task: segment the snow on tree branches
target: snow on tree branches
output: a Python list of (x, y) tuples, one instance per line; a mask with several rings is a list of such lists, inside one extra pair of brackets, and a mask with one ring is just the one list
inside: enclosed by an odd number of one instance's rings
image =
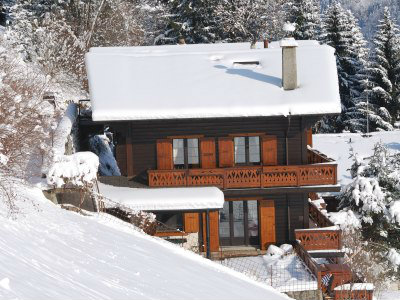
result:
[[(362, 224), (362, 233), (364, 240), (380, 244), (384, 248), (383, 252), (391, 257), (395, 261), (400, 263), (396, 258), (400, 250), (400, 241), (398, 237), (400, 233), (400, 154), (392, 155), (383, 144), (379, 143), (374, 146), (374, 154), (370, 157), (366, 159), (362, 159), (353, 154), (354, 162), (352, 169), (353, 182), (346, 187), (340, 196), (341, 201), (340, 205), (341, 209), (350, 209), (359, 217)], [(393, 266), (397, 269), (397, 264)]]

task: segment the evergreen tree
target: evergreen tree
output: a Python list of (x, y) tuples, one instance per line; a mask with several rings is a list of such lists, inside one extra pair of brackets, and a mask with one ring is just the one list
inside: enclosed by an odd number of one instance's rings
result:
[(180, 38), (184, 39), (186, 43), (212, 43), (220, 39), (217, 30), (218, 30), (215, 17), (214, 10), (219, 1), (217, 0), (173, 0), (169, 2), (171, 17), (164, 34), (158, 38), (157, 43), (172, 44), (176, 44)]
[(391, 127), (389, 123), (393, 124), (399, 117), (400, 109), (399, 97), (400, 87), (400, 80), (399, 76), (400, 70), (400, 43), (399, 28), (394, 22), (387, 7), (385, 8), (384, 15), (377, 27), (377, 32), (374, 39), (374, 49), (371, 67), (367, 70), (369, 75), (369, 85), (362, 99), (361, 108), (367, 109), (365, 105), (365, 100), (368, 95), (371, 108), (369, 108), (372, 118), (372, 129), (377, 128), (383, 128), (378, 124), (374, 123), (375, 114), (388, 124), (384, 129), (388, 130)]
[(319, 38), (321, 22), (320, 13), (320, 9), (319, 0), (293, 0), (286, 4), (288, 12), (288, 18), (289, 22), (296, 24), (296, 28), (293, 34), (294, 38), (300, 40), (318, 40)]
[(340, 196), (340, 208), (345, 210), (349, 208), (359, 216), (362, 226), (362, 234), (365, 240), (373, 242), (382, 245), (388, 259), (400, 257), (400, 241), (398, 237), (400, 233), (400, 175), (399, 171), (400, 167), (400, 156), (391, 154), (383, 144), (379, 143), (374, 146), (374, 154), (369, 158), (367, 162), (359, 157), (354, 156), (354, 164), (352, 168), (352, 172), (353, 182), (346, 187)]
[(366, 44), (357, 21), (350, 11), (345, 10), (338, 2), (334, 2), (331, 6), (329, 6), (323, 21), (323, 32), (321, 37), (323, 42), (335, 48), (341, 101), (342, 105), (342, 114), (338, 117), (325, 117), (319, 124), (319, 131), (324, 132), (340, 132), (346, 129), (354, 131), (355, 129), (351, 120), (362, 118), (359, 111), (356, 110), (357, 101), (364, 89), (363, 82), (365, 78), (365, 69), (367, 65), (367, 53)]

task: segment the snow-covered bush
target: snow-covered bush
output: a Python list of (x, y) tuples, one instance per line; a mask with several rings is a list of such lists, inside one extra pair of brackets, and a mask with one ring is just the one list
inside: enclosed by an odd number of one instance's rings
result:
[(47, 179), (48, 183), (58, 188), (71, 186), (85, 189), (92, 188), (97, 178), (97, 173), (99, 165), (99, 159), (93, 152), (79, 152), (72, 155), (65, 155), (57, 158), (51, 167), (47, 175)]
[(54, 107), (48, 102), (43, 100), (43, 94), (48, 84), (46, 76), (38, 69), (29, 64), (24, 62), (11, 46), (0, 37), (0, 148), (2, 164), (0, 164), (0, 171), (4, 174), (5, 172), (16, 176), (21, 177), (25, 175), (27, 170), (32, 171), (38, 169), (41, 164), (40, 159), (33, 159), (35, 154), (40, 157), (49, 150), (47, 146), (50, 135), (51, 125), (54, 119)]
[(104, 134), (102, 135), (96, 135), (90, 138), (89, 142), (90, 146), (90, 150), (96, 154), (99, 158), (100, 164), (99, 170), (99, 174), (103, 176), (121, 176), (121, 174), (113, 153), (112, 145), (110, 139)]
[(361, 223), (361, 228), (362, 238), (369, 243), (373, 242), (381, 246), (382, 261), (393, 258), (393, 264), (390, 265), (391, 269), (397, 271), (398, 263), (395, 253), (400, 254), (400, 162), (400, 155), (392, 155), (386, 147), (381, 143), (374, 145), (374, 154), (365, 161), (354, 155), (354, 164), (352, 168), (353, 182), (346, 187), (340, 196), (342, 209), (352, 210), (359, 219)]

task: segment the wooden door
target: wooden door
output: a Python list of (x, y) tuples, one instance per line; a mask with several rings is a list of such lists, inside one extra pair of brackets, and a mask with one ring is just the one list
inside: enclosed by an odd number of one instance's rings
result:
[(275, 136), (266, 135), (261, 137), (262, 163), (266, 166), (271, 166), (276, 165), (278, 164), (277, 153), (277, 137)]
[(260, 200), (259, 205), (260, 239), (261, 249), (266, 250), (270, 244), (276, 243), (276, 239), (275, 216), (275, 206), (273, 200)]
[(213, 138), (204, 138), (200, 139), (200, 148), (201, 168), (205, 169), (209, 169), (216, 168), (216, 158), (215, 139)]
[(122, 176), (127, 176), (127, 152), (126, 141), (121, 139), (118, 143), (115, 148), (117, 149), (115, 151), (116, 155), (116, 160)]
[(184, 213), (184, 231), (187, 233), (194, 233), (199, 232), (199, 214), (197, 213)]
[(219, 167), (223, 168), (226, 167), (233, 167), (234, 165), (234, 142), (232, 137), (228, 137), (226, 138), (219, 138), (218, 140), (219, 160)]
[(173, 151), (172, 140), (170, 139), (163, 139), (161, 140), (157, 140), (157, 169), (160, 170), (169, 170), (173, 169), (174, 165), (173, 164)]

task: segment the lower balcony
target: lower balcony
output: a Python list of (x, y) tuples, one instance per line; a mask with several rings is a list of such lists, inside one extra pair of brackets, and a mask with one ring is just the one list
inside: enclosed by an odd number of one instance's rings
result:
[(337, 164), (318, 164), (316, 165), (284, 166), (253, 166), (226, 168), (206, 169), (170, 170), (148, 170), (149, 187), (172, 187), (195, 186), (216, 186), (222, 189), (251, 188), (291, 187), (311, 186), (322, 185), (337, 185)]

